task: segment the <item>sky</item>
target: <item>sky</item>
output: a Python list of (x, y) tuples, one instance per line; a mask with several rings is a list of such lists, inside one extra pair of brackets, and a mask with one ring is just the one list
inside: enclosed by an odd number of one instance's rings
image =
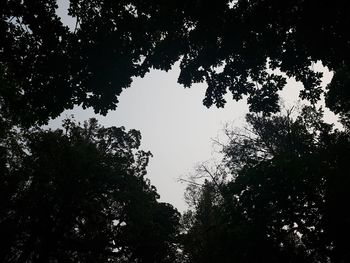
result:
[[(176, 82), (180, 71), (178, 62), (169, 72), (153, 70), (143, 78), (135, 78), (130, 88), (124, 90), (119, 98), (119, 103), (117, 109), (109, 112), (106, 116), (96, 115), (92, 109), (84, 110), (78, 106), (71, 110), (63, 112), (59, 118), (50, 121), (49, 127), (58, 128), (64, 118), (73, 114), (75, 119), (82, 122), (92, 117), (97, 118), (101, 124), (107, 127), (114, 126), (123, 126), (127, 129), (136, 129), (140, 131), (142, 136), (142, 149), (151, 151), (153, 155), (149, 163), (147, 176), (156, 187), (161, 201), (170, 203), (181, 212), (187, 209), (183, 196), (186, 185), (178, 179), (187, 176), (194, 172), (195, 168), (199, 163), (218, 158), (218, 156), (213, 147), (213, 139), (224, 140), (222, 130), (226, 123), (234, 127), (238, 127), (244, 125), (244, 116), (249, 111), (245, 100), (237, 102), (232, 100), (229, 95), (226, 97), (227, 103), (224, 108), (219, 109), (214, 106), (208, 109), (202, 103), (206, 88), (206, 84), (198, 84), (186, 89)], [(286, 87), (280, 94), (287, 108), (297, 104), (299, 91), (302, 86), (293, 79), (289, 79)], [(59, 8), (58, 13), (66, 25), (73, 27), (75, 21), (67, 15), (67, 0), (58, 0)], [(315, 67), (324, 72), (324, 85), (330, 81), (332, 74), (317, 64)], [(334, 122), (334, 116), (326, 111), (326, 118)]]

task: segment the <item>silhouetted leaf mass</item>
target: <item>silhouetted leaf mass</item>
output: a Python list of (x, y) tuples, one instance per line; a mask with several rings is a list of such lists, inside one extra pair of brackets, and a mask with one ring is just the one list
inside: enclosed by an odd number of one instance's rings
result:
[(95, 112), (103, 114), (117, 106), (120, 93), (131, 84), (133, 77), (142, 77), (152, 68), (167, 70), (179, 60), (181, 71), (178, 82), (189, 88), (193, 83), (207, 82), (207, 90), (203, 103), (208, 107), (214, 104), (221, 108), (226, 103), (224, 96), (228, 90), (236, 101), (247, 95), (252, 111), (269, 113), (278, 111), (278, 92), (286, 85), (286, 76), (294, 77), (305, 86), (299, 95), (315, 104), (321, 95), (320, 80), (322, 74), (313, 69), (314, 63), (318, 61), (339, 75), (329, 87), (329, 106), (345, 112), (347, 102), (336, 100), (345, 92), (346, 79), (342, 79), (349, 66), (350, 43), (348, 14), (350, 10), (349, 1), (290, 0), (286, 1), (262, 0), (217, 1), (191, 0), (148, 1), (142, 0), (114, 1), (70, 0), (69, 14), (77, 21), (75, 27), (70, 29), (63, 25), (57, 14), (57, 3), (53, 0), (5, 0), (0, 7), (0, 62), (3, 78), (11, 81), (11, 88), (2, 88), (0, 95), (5, 98), (6, 107), (23, 123), (45, 122), (49, 117), (56, 117), (64, 110), (77, 105), (94, 108)]

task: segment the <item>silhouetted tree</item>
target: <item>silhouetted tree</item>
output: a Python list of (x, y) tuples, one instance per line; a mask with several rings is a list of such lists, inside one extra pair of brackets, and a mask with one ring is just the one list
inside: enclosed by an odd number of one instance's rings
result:
[(204, 103), (207, 107), (213, 104), (221, 107), (225, 104), (224, 95), (229, 89), (234, 100), (239, 100), (246, 94), (252, 111), (276, 112), (278, 108), (278, 91), (282, 89), (286, 82), (285, 76), (294, 77), (305, 85), (300, 97), (316, 102), (321, 94), (320, 81), (321, 74), (313, 70), (313, 62), (320, 61), (331, 70), (336, 72), (336, 77), (328, 88), (327, 103), (332, 110), (348, 112), (348, 94), (347, 90), (350, 40), (348, 15), (350, 8), (348, 1), (292, 0), (281, 1), (269, 0), (240, 0), (236, 1), (220, 0), (214, 2), (202, 0), (176, 0), (160, 1), (130, 0), (126, 1), (70, 0), (69, 14), (76, 19), (75, 28), (70, 29), (63, 25), (56, 13), (57, 7), (56, 0), (5, 0), (0, 3), (0, 66), (4, 78), (12, 83), (12, 87), (2, 89), (0, 95), (14, 118), (26, 123), (43, 122), (78, 104), (84, 107), (93, 107), (95, 111), (103, 114), (116, 107), (121, 90), (130, 86), (132, 77), (142, 76), (152, 68), (167, 70), (177, 61), (181, 61), (181, 71), (178, 82), (186, 86), (205, 81), (208, 85)]
[[(156, 49), (165, 50), (160, 44), (164, 45), (171, 40), (164, 41), (165, 35), (174, 28), (182, 28), (182, 19), (169, 19), (181, 13), (175, 2), (153, 1), (79, 1), (74, 0), (70, 1), (69, 14), (76, 18), (76, 28), (70, 29), (62, 24), (61, 20), (56, 13), (58, 7), (55, 0), (41, 0), (29, 1), (7, 0), (0, 3), (0, 66), (3, 73), (3, 78), (11, 82), (16, 81), (15, 87), (2, 89), (1, 94), (14, 117), (25, 123), (44, 122), (50, 117), (56, 117), (65, 109), (71, 108), (75, 105), (81, 105), (85, 108), (92, 106), (96, 112), (104, 114), (110, 109), (115, 109), (121, 90), (130, 86), (132, 76), (142, 76), (153, 66), (157, 64), (157, 58), (166, 61), (165, 69), (179, 59), (179, 54), (171, 54), (171, 49), (164, 55), (151, 59)], [(175, 47), (179, 44), (171, 41), (171, 45)]]
[(230, 178), (219, 185), (210, 175), (203, 185), (197, 188), (195, 207), (186, 216), (188, 224), (184, 240), (185, 251), (193, 262), (346, 262), (350, 260), (349, 255), (350, 248), (347, 239), (350, 234), (347, 226), (349, 222), (348, 209), (345, 204), (350, 200), (349, 191), (350, 182), (347, 164), (350, 151), (350, 137), (347, 131), (332, 130), (332, 126), (322, 122), (322, 113), (310, 107), (305, 107), (301, 115), (293, 118), (290, 112), (287, 116), (279, 115), (264, 117), (253, 115), (246, 116), (249, 127), (245, 133), (229, 131), (230, 143), (223, 148), (224, 158), (223, 165), (229, 170)]
[(154, 186), (144, 177), (150, 153), (139, 150), (141, 134), (133, 129), (125, 133), (124, 128), (105, 128), (99, 125), (95, 119), (91, 119), (82, 126), (68, 119), (64, 122), (63, 129), (53, 130), (38, 129), (19, 131), (11, 128), (6, 130), (6, 136), (1, 136), (0, 147), (0, 169), (1, 173), (0, 196), (0, 239), (1, 243), (0, 262), (155, 262), (176, 262), (176, 246), (179, 221), (179, 213), (170, 205), (156, 201), (159, 197)]

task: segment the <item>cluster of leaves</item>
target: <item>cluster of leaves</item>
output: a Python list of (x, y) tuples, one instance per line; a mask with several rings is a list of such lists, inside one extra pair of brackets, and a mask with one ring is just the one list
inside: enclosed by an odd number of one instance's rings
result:
[(202, 0), (155, 0), (151, 1), (139, 0), (110, 1), (104, 0), (70, 0), (69, 15), (76, 20), (75, 28), (70, 29), (62, 23), (57, 11), (57, 0), (4, 0), (0, 5), (0, 66), (3, 78), (11, 82), (11, 88), (1, 88), (0, 93), (13, 117), (24, 123), (44, 122), (50, 117), (56, 117), (64, 110), (80, 104), (84, 107), (93, 107), (96, 112), (103, 114), (116, 107), (121, 90), (130, 86), (133, 77), (142, 76), (152, 68), (167, 70), (177, 61), (181, 61), (181, 71), (178, 82), (186, 86), (205, 81), (208, 86), (204, 102), (207, 107), (214, 104), (221, 108), (225, 103), (224, 95), (229, 90), (237, 101), (246, 95), (252, 111), (276, 112), (278, 108), (278, 92), (285, 86), (286, 78), (273, 70), (278, 69), (289, 77), (294, 77), (304, 85), (301, 96), (315, 103), (321, 94), (320, 81), (321, 74), (312, 69), (313, 62), (320, 61), (331, 70), (339, 72), (337, 81), (329, 86), (329, 106), (337, 110), (346, 108), (348, 98), (337, 101), (337, 97), (347, 93), (343, 77), (348, 75), (350, 38), (348, 13), (350, 5), (347, 1), (291, 0), (286, 1), (266, 0), (242, 0), (236, 1), (220, 0), (213, 2)]
[[(92, 106), (96, 112), (104, 114), (109, 110), (115, 108), (118, 101), (118, 96), (123, 88), (130, 87), (132, 76), (143, 76), (155, 62), (151, 62), (155, 47), (162, 49), (158, 44), (173, 27), (180, 28), (180, 20), (166, 20), (177, 13), (177, 9), (162, 1), (141, 1), (137, 0), (127, 1), (88, 1), (74, 0), (70, 1), (69, 14), (76, 19), (76, 28), (71, 30), (61, 22), (61, 18), (56, 13), (58, 6), (55, 0), (5, 0), (0, 5), (0, 63), (3, 73), (2, 78), (15, 82), (14, 88), (1, 90), (1, 95), (13, 113), (14, 118), (18, 117), (22, 123), (44, 122), (50, 117), (56, 117), (64, 110), (80, 104), (85, 108)], [(179, 57), (172, 58), (167, 55), (162, 58), (172, 65)]]
[[(267, 117), (248, 115), (249, 131), (242, 133), (229, 131), (230, 141), (223, 149), (224, 161), (219, 167), (219, 172), (204, 171), (208, 178), (202, 186), (190, 186), (194, 206), (184, 217), (185, 223), (184, 246), (189, 262), (232, 262), (233, 259), (238, 262), (348, 262), (350, 259), (348, 238), (350, 234), (348, 226), (350, 221), (347, 205), (350, 199), (349, 192), (350, 182), (348, 170), (348, 159), (350, 152), (350, 138), (349, 131), (333, 130), (331, 125), (322, 122), (322, 114), (310, 108), (304, 108), (300, 116), (293, 118), (290, 114)], [(221, 179), (224, 170), (228, 170), (225, 181)]]
[(179, 225), (179, 214), (170, 204), (157, 202), (158, 196), (156, 190), (145, 177), (150, 152), (137, 150), (140, 144), (140, 133), (134, 130), (127, 132), (122, 128), (111, 127), (107, 128), (101, 127), (95, 119), (91, 119), (82, 126), (70, 120), (66, 120), (62, 129), (54, 130), (35, 129), (22, 131), (9, 127), (1, 126), (0, 157), (0, 174), (1, 178), (0, 193), (0, 262), (7, 262), (175, 262), (176, 253), (175, 247)]

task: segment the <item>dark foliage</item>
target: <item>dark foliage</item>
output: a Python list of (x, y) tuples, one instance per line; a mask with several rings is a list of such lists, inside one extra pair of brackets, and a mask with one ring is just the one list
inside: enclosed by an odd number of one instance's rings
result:
[(322, 122), (320, 114), (309, 108), (305, 108), (302, 115), (294, 119), (290, 116), (259, 117), (255, 115), (248, 115), (247, 120), (250, 125), (251, 134), (230, 132), (231, 141), (223, 150), (225, 157), (224, 164), (230, 176), (226, 181), (214, 176), (197, 189), (197, 194), (193, 195), (196, 200), (194, 209), (185, 216), (188, 223), (187, 232), (184, 236), (185, 251), (192, 262), (322, 262), (349, 262), (350, 258), (348, 238), (350, 234), (348, 226), (350, 219), (347, 203), (350, 199), (349, 193), (350, 181), (347, 165), (350, 152), (350, 137), (347, 131), (333, 131), (331, 126)]
[[(223, 149), (226, 158), (218, 175), (228, 174), (232, 176), (229, 180), (211, 174), (202, 187), (191, 192), (195, 210), (184, 215), (183, 243), (185, 259), (191, 262), (331, 262), (339, 263), (350, 262), (348, 201), (350, 184), (347, 165), (349, 155), (350, 107), (348, 86), (350, 82), (350, 2), (341, 0), (239, 0), (235, 1), (221, 0), (151, 0), (70, 0), (69, 15), (76, 19), (75, 29), (64, 26), (57, 14), (57, 0), (5, 0), (0, 2), (0, 177), (0, 261), (8, 262), (174, 262), (176, 258), (176, 243), (179, 215), (171, 205), (157, 202), (157, 192), (144, 177), (150, 153), (139, 151), (140, 135), (137, 131), (125, 132), (123, 128), (103, 128), (94, 119), (82, 127), (68, 120), (63, 130), (45, 131), (40, 129), (20, 130), (12, 125), (29, 126), (42, 123), (77, 105), (94, 108), (95, 112), (103, 114), (116, 107), (122, 90), (129, 87), (133, 77), (143, 77), (151, 68), (168, 70), (179, 60), (181, 69), (178, 82), (189, 88), (193, 83), (206, 82), (207, 88), (203, 105), (223, 107), (225, 103), (224, 95), (229, 91), (235, 101), (246, 96), (252, 112), (263, 112), (265, 116), (247, 115), (252, 134), (231, 134), (231, 143)], [(322, 93), (320, 85), (321, 73), (315, 72), (313, 65), (318, 61), (335, 73), (326, 93), (326, 104), (333, 111), (340, 114), (345, 131), (334, 130), (322, 121), (320, 112), (306, 107), (299, 117), (267, 115), (279, 111), (278, 91), (284, 88), (287, 77), (293, 77), (304, 84), (300, 96), (315, 104)]]
[(137, 150), (140, 143), (140, 133), (134, 130), (127, 132), (122, 128), (105, 128), (98, 125), (96, 120), (92, 119), (82, 127), (67, 119), (63, 130), (47, 131), (37, 129), (22, 133), (12, 129), (3, 129), (0, 145), (0, 170), (1, 174), (0, 195), (0, 262), (153, 262), (175, 262), (176, 253), (175, 249), (176, 239), (179, 223), (179, 213), (169, 204), (157, 202), (158, 196), (155, 189), (144, 177), (150, 153)]
[(329, 86), (328, 101), (331, 108), (344, 111), (348, 102), (337, 99), (347, 92), (346, 81), (342, 79), (348, 73), (350, 49), (349, 20), (350, 5), (348, 1), (290, 0), (281, 1), (271, 0), (241, 0), (237, 1), (219, 0), (214, 2), (201, 0), (151, 0), (105, 1), (95, 0), (71, 0), (69, 14), (76, 19), (76, 27), (71, 30), (64, 26), (56, 13), (57, 5), (55, 0), (5, 0), (0, 3), (0, 65), (3, 79), (11, 82), (11, 87), (1, 87), (0, 96), (5, 99), (5, 106), (14, 118), (23, 123), (45, 122), (48, 118), (57, 116), (64, 110), (79, 104), (85, 107), (93, 107), (95, 111), (103, 114), (116, 107), (121, 90), (130, 86), (132, 77), (142, 76), (152, 68), (167, 70), (177, 61), (181, 61), (180, 83), (186, 86), (205, 81), (208, 85), (204, 103), (207, 107), (214, 104), (221, 108), (225, 103), (223, 95), (229, 90), (236, 101), (247, 95), (252, 111), (276, 112), (279, 108), (277, 91), (282, 89), (286, 82), (285, 77), (271, 70), (278, 69), (289, 77), (294, 77), (305, 85), (300, 96), (314, 102), (320, 97), (320, 73), (314, 72), (312, 63), (319, 61), (337, 74), (337, 79)]

